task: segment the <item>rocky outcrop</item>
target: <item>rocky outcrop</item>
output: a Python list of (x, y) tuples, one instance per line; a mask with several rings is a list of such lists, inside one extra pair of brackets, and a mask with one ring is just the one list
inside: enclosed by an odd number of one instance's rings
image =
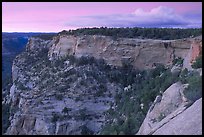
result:
[(48, 55), (51, 60), (62, 57), (68, 55), (73, 55), (77, 57), (86, 56), (92, 56), (96, 58), (102, 58), (106, 60), (109, 64), (117, 66), (121, 66), (124, 61), (132, 64), (135, 68), (142, 69), (148, 69), (153, 67), (155, 63), (159, 63), (163, 64), (167, 66), (172, 64), (172, 60), (177, 57), (185, 58), (191, 48), (194, 39), (190, 38), (186, 39), (172, 40), (162, 40), (142, 39), (120, 38), (113, 40), (112, 37), (95, 35), (91, 36), (91, 35), (78, 36), (68, 35), (59, 35), (53, 38), (53, 44), (50, 49)]
[(191, 60), (191, 64), (194, 60), (195, 62), (196, 57), (202, 54), (202, 37), (200, 36), (198, 37), (196, 37), (192, 44), (192, 51)]
[(177, 82), (169, 87), (163, 94), (163, 95), (160, 101), (155, 101), (153, 104), (150, 108), (137, 134), (138, 135), (152, 135), (156, 134), (161, 135), (182, 135), (186, 134), (190, 135), (197, 134), (197, 135), (202, 134), (202, 102), (202, 98), (197, 101), (192, 105), (191, 106), (192, 103), (184, 96), (183, 92), (185, 88), (188, 85), (184, 85), (179, 82)]
[[(101, 72), (96, 67), (87, 65), (85, 66), (75, 66), (71, 64), (66, 60), (61, 67), (50, 61), (47, 59), (48, 49), (53, 41), (46, 41), (36, 38), (38, 39), (31, 39), (28, 44), (25, 51), (16, 58), (13, 63), (13, 84), (10, 90), (10, 99), (12, 115), (10, 117), (11, 124), (7, 130), (6, 134), (13, 135), (51, 135), (82, 134), (83, 127), (96, 134), (100, 131), (105, 121), (105, 117), (104, 113), (110, 108), (110, 103), (114, 101), (113, 94), (121, 89), (117, 85), (109, 82), (105, 78), (103, 83), (96, 81), (105, 75)], [(95, 72), (96, 78), (87, 75), (91, 75), (90, 70)]]
[(202, 98), (198, 99), (193, 105), (188, 108), (182, 113), (171, 120), (171, 121), (164, 125), (153, 133), (153, 135), (202, 135)]
[(189, 70), (192, 70), (193, 68), (191, 66), (194, 61), (195, 61), (196, 57), (197, 57), (202, 54), (202, 36), (201, 36), (194, 38), (191, 43), (191, 46), (186, 56), (185, 58), (184, 56), (183, 69), (186, 68)]
[(171, 69), (171, 72), (173, 75), (177, 75), (177, 77), (179, 73), (180, 73), (182, 69), (182, 67), (178, 65), (174, 65)]
[[(73, 134), (81, 134), (83, 128), (88, 129), (96, 134), (100, 131), (105, 121), (104, 113), (110, 108), (110, 104), (114, 102), (114, 93), (121, 90), (119, 86), (106, 80), (103, 72), (93, 66), (75, 66), (67, 60), (56, 60), (69, 55), (74, 55), (75, 57), (88, 56), (92, 56), (97, 59), (102, 58), (109, 64), (116, 66), (121, 66), (123, 62), (132, 64), (135, 68), (142, 69), (148, 69), (154, 67), (155, 63), (161, 63), (167, 66), (172, 64), (172, 60), (176, 57), (180, 57), (185, 58), (189, 52), (191, 47), (192, 39), (170, 40), (131, 39), (125, 38), (119, 38), (114, 41), (111, 37), (103, 36), (83, 36), (59, 35), (50, 40), (43, 40), (39, 38), (31, 38), (26, 47), (26, 52), (17, 56), (13, 63), (12, 70), (13, 85), (10, 90), (10, 100), (14, 115), (10, 116), (11, 124), (6, 134), (16, 134), (21, 135), (26, 134), (39, 135), (44, 134), (48, 135)], [(147, 117), (151, 117), (151, 120), (146, 118), (138, 134), (154, 133), (162, 125), (186, 109), (186, 100), (182, 93), (184, 85), (177, 83), (167, 90), (162, 97), (157, 97), (151, 110), (149, 110)], [(100, 92), (99, 87), (103, 90), (104, 86), (107, 87), (102, 96)], [(105, 81), (104, 85), (100, 85), (101, 81)], [(67, 112), (63, 112), (64, 108), (68, 108)], [(165, 116), (164, 120), (160, 119)]]

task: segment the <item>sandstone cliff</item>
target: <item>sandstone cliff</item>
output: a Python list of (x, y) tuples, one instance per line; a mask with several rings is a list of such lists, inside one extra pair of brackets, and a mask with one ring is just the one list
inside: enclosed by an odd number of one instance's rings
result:
[(195, 61), (196, 57), (197, 57), (202, 54), (202, 36), (201, 36), (194, 38), (194, 39), (191, 44), (191, 46), (187, 54), (186, 55), (185, 59), (184, 57), (183, 68), (187, 68), (188, 70), (192, 70), (191, 64)]
[[(154, 67), (155, 63), (161, 63), (167, 66), (171, 66), (172, 62), (175, 57), (180, 57), (184, 58), (189, 54), (194, 39), (167, 40), (135, 39), (120, 38), (116, 40), (106, 36), (83, 36), (59, 35), (50, 40), (44, 40), (37, 38), (31, 38), (28, 43), (25, 52), (16, 57), (13, 63), (12, 70), (13, 85), (10, 90), (10, 98), (8, 102), (10, 102), (13, 113), (10, 118), (11, 122), (11, 125), (8, 129), (6, 134), (16, 134), (20, 135), (27, 134), (44, 134), (48, 135), (55, 134), (82, 134), (82, 129), (87, 129), (95, 134), (98, 134), (105, 122), (105, 118), (104, 114), (111, 106), (110, 104), (114, 102), (114, 94), (122, 89), (119, 85), (112, 83), (104, 77), (106, 75), (99, 68), (90, 65), (82, 66), (76, 66), (70, 63), (70, 60), (62, 60), (67, 55), (74, 55), (75, 57), (88, 56), (92, 56), (98, 59), (102, 58), (109, 64), (115, 66), (121, 66), (123, 62), (128, 62), (138, 69), (149, 69)], [(169, 96), (169, 103), (167, 100), (167, 105), (171, 103), (171, 99), (175, 99), (177, 104), (174, 107), (166, 109), (165, 106), (161, 112), (167, 115), (174, 111), (180, 111), (176, 109), (187, 109), (183, 103), (183, 97), (181, 100), (180, 92), (176, 91), (176, 95)], [(192, 56), (196, 56), (199, 52), (195, 52)], [(103, 96), (101, 96), (100, 89), (103, 90)], [(180, 90), (184, 86), (178, 85)], [(84, 80), (88, 84), (83, 84)], [(187, 65), (191, 62), (187, 61)], [(91, 74), (94, 70), (95, 74)], [(153, 117), (155, 118), (159, 115)]]
[[(173, 59), (177, 57), (186, 58), (192, 46), (195, 47), (200, 47), (196, 46), (195, 41), (193, 38), (174, 40), (162, 40), (142, 39), (120, 38), (114, 41), (111, 37), (105, 36), (94, 35), (92, 36), (88, 35), (82, 36), (62, 35), (58, 35), (53, 39), (54, 43), (51, 47), (49, 51), (48, 55), (51, 60), (64, 56), (69, 55), (75, 55), (76, 57), (87, 56), (92, 56), (96, 58), (102, 58), (106, 60), (110, 64), (118, 66), (122, 66), (122, 62), (128, 62), (132, 64), (135, 68), (142, 69), (148, 69), (153, 67), (155, 63), (159, 63), (163, 64), (167, 66), (172, 64)], [(193, 48), (193, 53), (192, 58), (190, 54), (190, 61), (194, 60), (197, 55), (199, 54), (198, 50), (201, 51), (197, 48)], [(189, 65), (189, 61), (186, 61), (186, 65)]]
[[(53, 43), (53, 41), (45, 41), (38, 38), (31, 38), (26, 48), (26, 51), (21, 54), (14, 59), (12, 70), (13, 84), (10, 90), (10, 99), (7, 101), (11, 103), (11, 113), (10, 120), (11, 124), (6, 134), (23, 135), (33, 135), (74, 134), (81, 134), (86, 131), (98, 133), (105, 121), (103, 113), (110, 108), (110, 103), (113, 102), (113, 97), (114, 93), (119, 87), (105, 79), (104, 78), (104, 74), (98, 68), (89, 65), (83, 66), (75, 66), (67, 61), (61, 62), (62, 66), (58, 66), (56, 62), (50, 62), (47, 57), (49, 48)], [(91, 75), (90, 70), (98, 75), (97, 79), (87, 75)], [(97, 81), (103, 79), (103, 83)]]

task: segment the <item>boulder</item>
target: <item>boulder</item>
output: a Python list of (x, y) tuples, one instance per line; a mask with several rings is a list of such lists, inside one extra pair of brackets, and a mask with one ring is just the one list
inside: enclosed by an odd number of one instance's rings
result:
[[(138, 135), (150, 135), (154, 134), (163, 135), (169, 135), (176, 134), (180, 135), (187, 134), (193, 135), (194, 134), (201, 134), (202, 132), (202, 123), (201, 125), (202, 120), (201, 115), (202, 117), (202, 105), (200, 100), (196, 102), (191, 106), (191, 102), (188, 101), (184, 95), (183, 92), (187, 85), (179, 82), (172, 84), (163, 94), (161, 101), (155, 101), (149, 110), (137, 134)], [(198, 125), (195, 126), (196, 122)], [(159, 98), (157, 96), (157, 98), (155, 100)], [(185, 127), (184, 125), (185, 122)]]
[(188, 108), (182, 113), (174, 118), (166, 124), (164, 125), (153, 133), (153, 135), (202, 135), (202, 98), (198, 99), (193, 105)]
[(182, 67), (178, 65), (176, 65), (172, 67), (171, 72), (173, 75), (179, 75), (180, 71), (181, 73)]

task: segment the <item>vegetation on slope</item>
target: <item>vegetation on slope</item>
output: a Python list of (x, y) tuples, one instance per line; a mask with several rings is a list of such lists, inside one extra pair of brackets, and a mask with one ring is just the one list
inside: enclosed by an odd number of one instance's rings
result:
[(2, 133), (5, 133), (10, 124), (9, 118), (10, 114), (10, 104), (2, 104)]
[[(180, 79), (176, 76), (172, 75), (172, 74), (169, 69), (165, 69), (164, 66), (160, 65), (155, 68), (155, 69), (148, 71), (144, 71), (139, 73), (130, 84), (131, 89), (130, 87), (129, 89), (117, 94), (115, 97), (115, 104), (113, 104), (112, 108), (109, 110), (107, 118), (109, 122), (106, 123), (106, 125), (102, 131), (101, 134), (107, 135), (112, 134), (122, 134), (129, 135), (136, 134), (140, 127), (146, 115), (149, 108), (157, 95), (161, 94), (163, 92), (172, 84), (179, 80)], [(130, 73), (128, 76), (131, 75)]]
[(120, 38), (140, 38), (157, 39), (170, 40), (174, 39), (178, 39), (187, 38), (192, 36), (193, 37), (197, 36), (202, 35), (202, 29), (192, 28), (185, 29), (173, 28), (141, 28), (137, 27), (131, 28), (113, 28), (102, 27), (98, 28), (82, 28), (74, 30), (65, 31), (65, 30), (59, 33), (60, 34), (79, 35), (100, 35), (111, 36), (115, 39)]
[(197, 69), (198, 68), (202, 68), (202, 55), (199, 55), (196, 59), (194, 63), (192, 64), (192, 68)]
[(185, 69), (181, 72), (180, 77), (180, 79), (183, 84), (189, 84), (187, 88), (185, 89), (184, 94), (187, 98), (193, 102), (194, 102), (198, 99), (202, 97), (202, 76), (200, 76), (200, 74), (198, 72), (194, 71), (189, 71), (186, 69)]

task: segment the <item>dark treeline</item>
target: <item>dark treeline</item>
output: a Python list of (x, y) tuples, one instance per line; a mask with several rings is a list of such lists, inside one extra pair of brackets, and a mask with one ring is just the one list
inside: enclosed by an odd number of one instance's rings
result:
[(114, 38), (140, 38), (159, 39), (168, 40), (175, 39), (179, 39), (184, 38), (193, 37), (197, 36), (202, 35), (202, 29), (200, 28), (190, 28), (186, 29), (172, 28), (140, 28), (136, 27), (132, 28), (113, 28), (101, 27), (99, 28), (82, 28), (74, 30), (65, 31), (65, 30), (59, 33), (59, 34), (76, 35), (100, 35), (111, 36)]

